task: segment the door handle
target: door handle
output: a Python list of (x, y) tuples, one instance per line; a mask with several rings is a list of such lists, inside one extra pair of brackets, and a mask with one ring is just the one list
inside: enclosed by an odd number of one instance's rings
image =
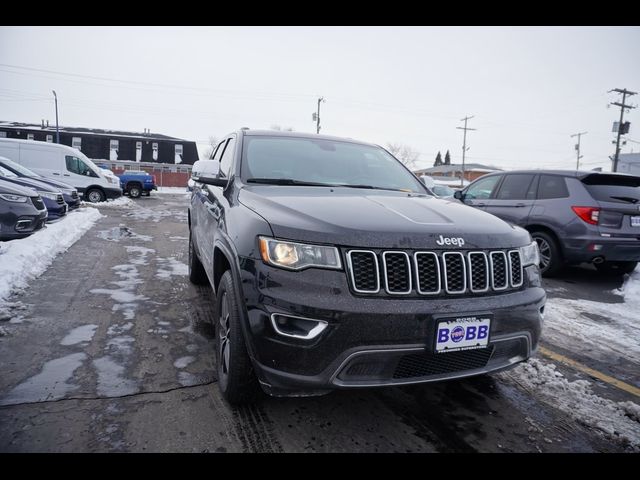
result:
[(69, 177), (71, 175), (69, 174), (63, 174), (63, 176), (65, 176)]
[(61, 173), (52, 172), (53, 175), (55, 175), (59, 176), (60, 174)]
[(485, 205), (485, 203), (478, 203), (474, 206), (480, 207), (484, 207)]
[(515, 205), (515, 207), (520, 208), (527, 206), (523, 203), (519, 203)]

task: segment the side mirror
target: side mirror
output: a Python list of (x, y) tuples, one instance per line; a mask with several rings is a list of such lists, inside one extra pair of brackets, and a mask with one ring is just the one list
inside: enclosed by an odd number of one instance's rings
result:
[(454, 193), (454, 198), (462, 201), (463, 199), (464, 201), (464, 195), (462, 191), (460, 190), (456, 190)]
[(228, 179), (214, 176), (201, 175), (203, 176), (193, 177), (194, 181), (213, 186), (225, 187), (228, 183)]

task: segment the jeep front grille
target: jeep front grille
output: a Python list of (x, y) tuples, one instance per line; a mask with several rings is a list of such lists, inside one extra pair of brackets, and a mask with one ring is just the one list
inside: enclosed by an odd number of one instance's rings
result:
[(502, 291), (519, 288), (523, 283), (522, 265), (519, 250), (501, 251), (472, 251), (468, 252), (454, 251), (418, 251), (414, 252), (394, 251), (348, 250), (346, 254), (347, 269), (351, 285), (355, 292), (361, 294), (377, 294), (385, 292), (389, 295), (452, 295), (477, 294), (493, 291)]
[(59, 205), (63, 205), (65, 202), (62, 194), (58, 194), (56, 197), (56, 201)]
[(34, 206), (35, 206), (37, 210), (44, 210), (45, 208), (44, 202), (40, 196), (36, 197), (30, 197)]

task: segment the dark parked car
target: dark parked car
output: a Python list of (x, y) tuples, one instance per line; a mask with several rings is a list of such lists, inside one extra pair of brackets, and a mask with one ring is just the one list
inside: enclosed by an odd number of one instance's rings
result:
[(9, 240), (26, 237), (43, 227), (47, 219), (47, 210), (40, 196), (33, 189), (22, 187), (6, 181), (0, 178), (0, 240)]
[(19, 177), (35, 180), (53, 187), (57, 189), (62, 193), (64, 201), (68, 204), (68, 209), (71, 210), (78, 208), (81, 202), (77, 189), (65, 183), (51, 179), (45, 178), (23, 166), (5, 157), (0, 157), (0, 166), (10, 171)]
[(384, 149), (376, 145), (327, 136), (282, 132), (241, 130), (226, 137), (216, 148), (213, 159), (219, 163), (217, 175), (199, 175), (189, 205), (189, 276), (193, 283), (210, 283), (216, 296), (217, 383), (224, 397), (232, 403), (249, 401), (259, 386), (267, 393), (278, 396), (322, 394), (337, 388), (355, 388), (428, 382), (488, 373), (508, 368), (528, 358), (538, 348), (546, 296), (539, 276), (537, 246), (527, 231), (510, 225), (496, 217), (455, 202), (435, 198), (412, 173)]
[(0, 178), (11, 183), (36, 190), (42, 199), (48, 211), (48, 221), (58, 219), (66, 215), (68, 207), (59, 189), (39, 181), (26, 178), (22, 178), (1, 166), (0, 167)]
[(455, 196), (467, 204), (495, 215), (509, 222), (527, 229), (538, 243), (541, 257), (541, 270), (544, 275), (553, 275), (565, 264), (593, 263), (599, 270), (621, 274), (633, 271), (640, 259), (640, 177), (621, 174), (585, 171), (533, 170), (489, 174), (479, 178)]

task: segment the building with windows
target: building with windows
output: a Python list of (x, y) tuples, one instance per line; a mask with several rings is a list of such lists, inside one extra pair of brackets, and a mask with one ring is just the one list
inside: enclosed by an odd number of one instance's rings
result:
[[(427, 175), (433, 177), (433, 178), (440, 177), (451, 179), (458, 179), (458, 182), (462, 175), (462, 164), (448, 164), (424, 169), (416, 170), (412, 172), (418, 176)], [(464, 176), (465, 180), (470, 182), (488, 173), (503, 170), (495, 167), (476, 163), (465, 163)]]
[[(59, 127), (60, 143), (80, 150), (88, 157), (95, 160), (126, 161), (139, 163), (182, 164), (191, 165), (199, 159), (195, 142), (146, 131), (142, 133), (75, 127)], [(41, 125), (25, 123), (0, 121), (0, 137), (49, 142), (56, 142), (56, 128), (43, 121)]]
[[(633, 175), (640, 176), (640, 153), (620, 153), (619, 158), (617, 172), (620, 173), (632, 174)], [(613, 159), (612, 162), (613, 165)]]

